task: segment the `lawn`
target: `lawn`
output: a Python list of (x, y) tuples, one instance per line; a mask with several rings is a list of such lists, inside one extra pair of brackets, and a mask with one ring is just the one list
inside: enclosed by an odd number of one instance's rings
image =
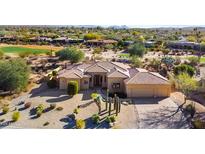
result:
[(5, 53), (15, 53), (28, 52), (34, 54), (39, 54), (46, 53), (50, 51), (49, 49), (38, 49), (25, 47), (15, 46), (2, 46), (4, 47), (0, 47), (0, 50), (4, 52)]

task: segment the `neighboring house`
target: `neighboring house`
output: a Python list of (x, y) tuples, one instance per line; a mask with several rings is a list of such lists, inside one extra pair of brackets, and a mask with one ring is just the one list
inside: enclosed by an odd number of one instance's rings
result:
[(147, 71), (147, 70), (136, 68), (131, 68), (127, 66), (122, 63), (102, 61), (103, 62), (94, 62), (90, 64), (85, 64), (87, 63), (71, 66), (68, 68), (63, 70), (58, 73), (59, 83), (59, 89), (66, 89), (68, 82), (73, 80), (77, 81), (81, 90), (98, 87), (103, 88), (109, 89), (109, 93), (125, 93), (129, 97), (166, 97), (170, 95), (171, 91), (171, 86), (167, 79), (157, 73)]
[(171, 41), (169, 42), (168, 42), (167, 46), (168, 48), (177, 49), (188, 49), (199, 50), (200, 46), (200, 44), (195, 42), (183, 41)]
[(113, 45), (119, 43), (115, 40), (88, 40), (84, 43), (88, 46), (96, 46), (107, 45), (112, 44)]

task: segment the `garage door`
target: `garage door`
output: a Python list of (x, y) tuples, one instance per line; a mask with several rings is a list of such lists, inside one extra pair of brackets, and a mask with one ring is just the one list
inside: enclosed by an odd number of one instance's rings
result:
[(146, 87), (142, 88), (138, 89), (139, 88), (135, 89), (137, 88), (132, 88), (131, 91), (131, 97), (153, 97), (154, 95), (154, 89), (152, 88), (144, 88)]
[(128, 85), (127, 89), (127, 93), (128, 97), (165, 97), (169, 96), (169, 95), (171, 91), (170, 86), (165, 86), (167, 85), (163, 86), (153, 85), (147, 86), (149, 85), (145, 85), (141, 86), (133, 86), (129, 87)]

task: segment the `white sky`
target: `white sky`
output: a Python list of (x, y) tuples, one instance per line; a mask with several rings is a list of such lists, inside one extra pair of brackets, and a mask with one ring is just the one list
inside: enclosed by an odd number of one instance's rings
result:
[(0, 0), (0, 25), (14, 24), (57, 25), (135, 25), (146, 26), (169, 25), (205, 25), (205, 4), (204, 0)]

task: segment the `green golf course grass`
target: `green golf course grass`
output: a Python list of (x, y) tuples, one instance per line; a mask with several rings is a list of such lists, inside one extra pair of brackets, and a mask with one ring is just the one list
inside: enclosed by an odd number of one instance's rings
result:
[(23, 47), (15, 46), (7, 46), (3, 47), (0, 47), (0, 51), (4, 52), (5, 53), (18, 53), (16, 54), (23, 52), (23, 53), (28, 52), (32, 54), (41, 54), (49, 52), (51, 50), (45, 49), (36, 49)]

